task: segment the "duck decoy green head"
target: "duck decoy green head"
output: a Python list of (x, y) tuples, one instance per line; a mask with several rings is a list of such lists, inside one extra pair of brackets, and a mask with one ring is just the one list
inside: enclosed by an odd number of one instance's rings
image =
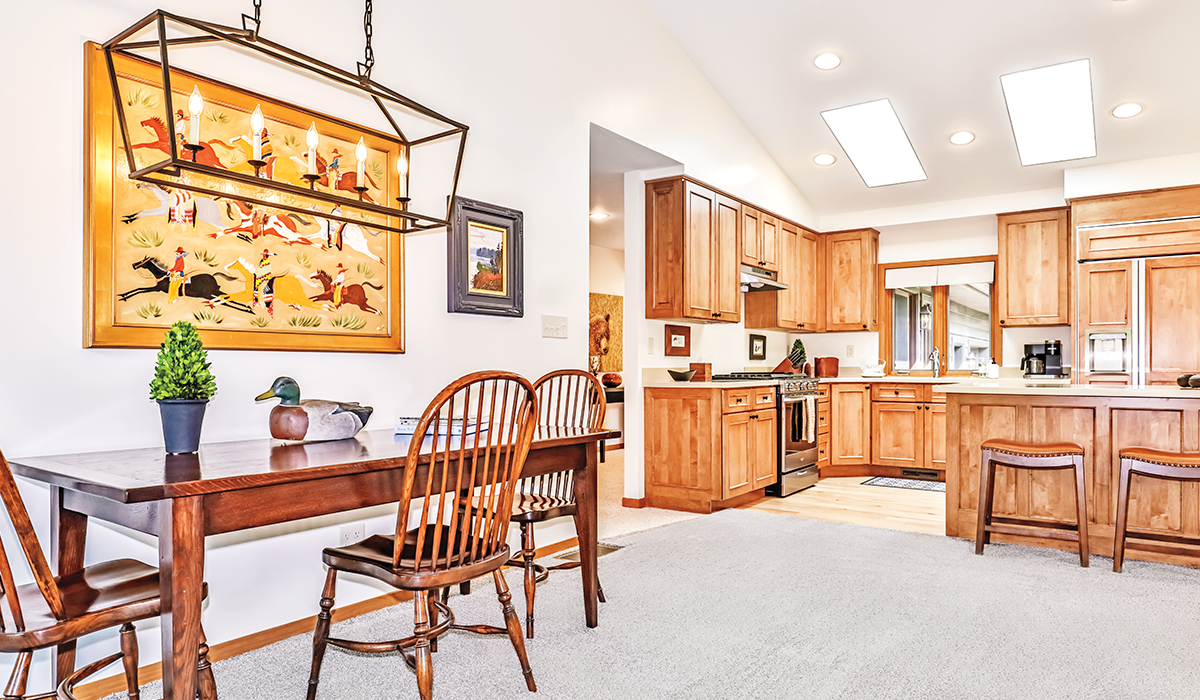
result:
[(300, 389), (297, 382), (293, 379), (285, 376), (281, 376), (275, 380), (271, 388), (267, 391), (255, 397), (256, 403), (274, 398), (281, 399), (280, 405), (285, 406), (296, 406), (300, 405)]

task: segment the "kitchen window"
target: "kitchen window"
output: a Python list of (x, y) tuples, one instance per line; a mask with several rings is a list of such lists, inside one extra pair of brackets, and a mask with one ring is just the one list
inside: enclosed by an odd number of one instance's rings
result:
[(883, 280), (883, 307), (890, 310), (883, 318), (881, 346), (886, 348), (888, 371), (892, 373), (932, 374), (934, 349), (940, 358), (942, 373), (969, 373), (982, 369), (995, 357), (999, 357), (999, 329), (996, 324), (993, 294), (995, 257), (985, 257), (889, 264), (881, 265)]

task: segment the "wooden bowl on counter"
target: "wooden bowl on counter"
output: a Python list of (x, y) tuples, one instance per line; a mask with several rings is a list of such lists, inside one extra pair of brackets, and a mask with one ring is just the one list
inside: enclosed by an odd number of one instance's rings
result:
[(1196, 375), (1186, 373), (1179, 376), (1176, 381), (1179, 386), (1187, 389), (1190, 385), (1190, 378)]

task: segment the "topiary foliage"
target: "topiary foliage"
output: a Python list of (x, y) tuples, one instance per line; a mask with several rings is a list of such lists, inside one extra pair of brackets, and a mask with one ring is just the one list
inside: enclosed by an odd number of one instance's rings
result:
[(174, 399), (207, 400), (216, 393), (215, 377), (210, 371), (210, 363), (195, 326), (185, 321), (178, 321), (170, 327), (160, 347), (155, 366), (155, 375), (150, 385), (151, 398), (157, 400)]
[(788, 358), (792, 363), (793, 367), (798, 371), (802, 370), (803, 366), (807, 360), (807, 354), (803, 343), (801, 339), (797, 339), (794, 343)]

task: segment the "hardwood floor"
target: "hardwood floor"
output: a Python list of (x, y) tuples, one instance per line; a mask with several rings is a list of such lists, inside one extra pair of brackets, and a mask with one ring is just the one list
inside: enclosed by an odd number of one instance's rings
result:
[(824, 478), (816, 485), (785, 498), (765, 498), (743, 507), (743, 509), (793, 516), (938, 535), (945, 535), (945, 494), (940, 492), (862, 485), (867, 477)]

